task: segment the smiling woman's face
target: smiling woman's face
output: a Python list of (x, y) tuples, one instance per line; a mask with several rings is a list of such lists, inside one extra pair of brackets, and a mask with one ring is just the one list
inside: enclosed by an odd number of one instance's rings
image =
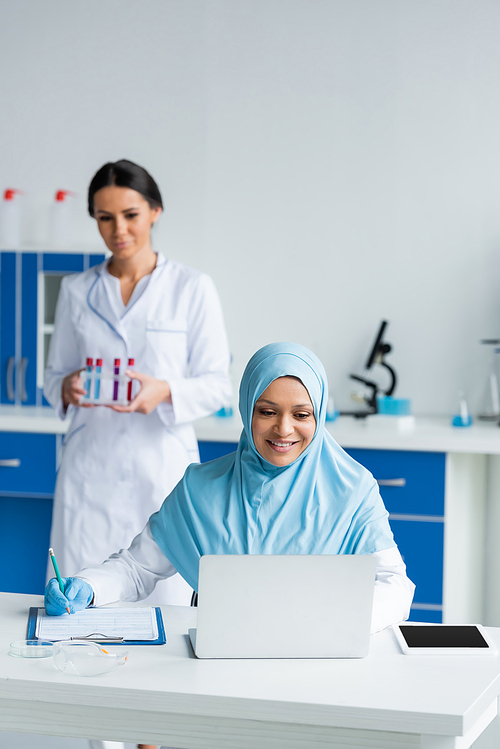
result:
[(313, 406), (306, 388), (300, 381), (293, 377), (285, 376), (273, 381), (255, 403), (252, 421), (252, 433), (255, 446), (261, 456), (277, 467), (287, 466), (301, 454), (311, 442), (315, 432), (316, 424)]
[(150, 233), (152, 225), (156, 222), (161, 213), (161, 208), (152, 208), (142, 195), (136, 191), (129, 188), (112, 185), (101, 188), (94, 194), (94, 214), (97, 221), (99, 231), (109, 250), (113, 253), (114, 257), (121, 260), (128, 259), (142, 250), (151, 250), (150, 243)]

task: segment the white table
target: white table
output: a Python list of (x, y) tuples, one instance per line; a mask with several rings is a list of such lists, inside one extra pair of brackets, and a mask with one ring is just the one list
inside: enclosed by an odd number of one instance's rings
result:
[[(181, 607), (163, 608), (168, 645), (130, 647), (128, 663), (112, 673), (90, 678), (67, 676), (54, 669), (51, 658), (38, 660), (17, 659), (8, 655), (9, 642), (25, 637), (28, 607), (42, 604), (41, 597), (0, 593), (0, 730), (26, 733), (161, 744), (192, 749), (306, 749), (317, 747), (404, 749), (415, 746), (424, 749), (462, 749), (469, 746), (495, 716), (500, 688), (500, 657), (409, 657), (401, 655), (389, 629), (373, 637), (369, 657), (358, 660), (259, 660), (198, 661), (193, 655), (187, 637), (187, 628), (195, 624), (197, 610)], [(500, 645), (500, 629), (488, 630)]]

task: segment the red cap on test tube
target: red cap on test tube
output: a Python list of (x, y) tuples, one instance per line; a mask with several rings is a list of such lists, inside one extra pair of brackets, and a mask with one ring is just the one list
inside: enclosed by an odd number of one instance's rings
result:
[(135, 362), (135, 359), (133, 358), (129, 358), (128, 361), (128, 366), (134, 366)]
[(86, 361), (86, 365), (88, 366), (92, 366), (93, 364), (93, 358), (87, 358)]
[(103, 360), (101, 359), (96, 359), (96, 366), (102, 366), (102, 364)]
[(120, 359), (116, 358), (115, 360), (114, 358), (114, 366), (120, 366)]

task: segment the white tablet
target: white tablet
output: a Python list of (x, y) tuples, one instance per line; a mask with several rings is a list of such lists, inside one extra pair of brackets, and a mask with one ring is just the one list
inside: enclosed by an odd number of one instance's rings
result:
[(407, 655), (497, 655), (497, 647), (481, 625), (439, 624), (406, 623), (393, 625), (393, 630), (402, 652)]

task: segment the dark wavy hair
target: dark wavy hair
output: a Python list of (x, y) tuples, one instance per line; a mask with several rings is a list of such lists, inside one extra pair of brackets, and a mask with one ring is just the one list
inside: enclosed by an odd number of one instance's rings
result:
[(119, 161), (107, 163), (99, 169), (90, 182), (88, 193), (88, 209), (90, 216), (94, 217), (94, 196), (97, 191), (104, 187), (112, 185), (129, 188), (141, 194), (143, 198), (147, 201), (151, 208), (159, 207), (163, 209), (161, 194), (155, 181), (144, 168), (130, 161), (124, 159)]

